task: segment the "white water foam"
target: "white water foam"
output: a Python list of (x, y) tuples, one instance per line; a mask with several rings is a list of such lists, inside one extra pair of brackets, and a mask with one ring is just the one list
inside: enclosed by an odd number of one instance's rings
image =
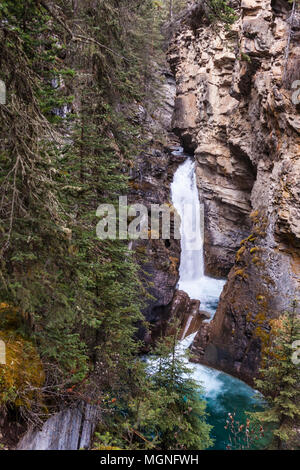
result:
[(181, 258), (179, 272), (180, 277), (179, 280), (178, 288), (186, 292), (192, 299), (196, 299), (201, 301), (201, 309), (207, 311), (212, 317), (215, 312), (219, 297), (222, 291), (225, 281), (211, 278), (204, 275), (203, 230), (203, 218), (199, 201), (198, 190), (196, 182), (195, 163), (192, 158), (187, 158), (178, 168), (175, 173), (171, 188), (171, 195), (173, 204), (181, 218)]
[[(181, 218), (181, 258), (179, 272), (179, 281), (178, 288), (184, 291), (193, 299), (201, 300), (201, 310), (206, 310), (213, 317), (225, 281), (214, 279), (204, 275), (203, 228), (201, 225), (205, 222), (201, 218), (201, 209), (196, 181), (195, 162), (192, 158), (187, 158), (178, 168), (175, 173), (171, 188), (172, 201), (174, 206)], [(224, 385), (220, 378), (221, 372), (198, 364), (193, 364), (189, 363), (188, 366), (192, 371), (192, 375), (194, 379), (202, 388), (204, 396), (214, 398), (222, 391)], [(178, 347), (178, 353), (183, 356), (192, 343), (196, 334), (196, 332), (181, 341)]]
[(222, 390), (223, 386), (223, 382), (217, 378), (223, 373), (208, 367), (198, 364), (190, 363), (187, 356), (186, 357), (186, 352), (193, 342), (197, 332), (190, 335), (180, 342), (176, 348), (176, 352), (182, 356), (184, 361), (189, 368), (192, 372), (192, 377), (201, 387), (203, 391), (203, 395), (206, 397), (215, 398)]

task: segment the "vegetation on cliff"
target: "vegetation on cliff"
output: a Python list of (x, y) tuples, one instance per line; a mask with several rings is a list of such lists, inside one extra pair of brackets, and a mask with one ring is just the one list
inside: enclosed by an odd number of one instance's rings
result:
[[(130, 409), (148, 409), (148, 420), (155, 411), (157, 421), (166, 417), (160, 410), (160, 402), (170, 405), (166, 389), (150, 383), (143, 364), (136, 358), (141, 344), (136, 337), (138, 326), (144, 321), (141, 312), (145, 293), (139, 277), (136, 256), (126, 241), (99, 240), (96, 236), (96, 210), (99, 204), (108, 202), (117, 205), (119, 195), (128, 193), (128, 176), (137, 155), (145, 144), (139, 124), (128, 112), (129, 106), (149, 101), (156, 78), (151, 69), (154, 63), (160, 60), (160, 26), (165, 14), (156, 2), (135, 0), (78, 1), (64, 0), (4, 0), (0, 4), (1, 78), (5, 83), (7, 91), (6, 104), (0, 106), (0, 182), (1, 190), (0, 213), (0, 300), (6, 307), (0, 310), (0, 336), (7, 344), (8, 363), (0, 366), (0, 406), (19, 408), (24, 416), (35, 423), (48, 416), (60, 404), (85, 399), (105, 409), (108, 403), (121, 403)], [(178, 407), (173, 410), (172, 432), (189, 420), (179, 416), (182, 410)], [(188, 447), (193, 442), (192, 437), (179, 442), (181, 447)], [(208, 428), (203, 433), (202, 448), (209, 442)], [(11, 370), (11, 363), (22, 350), (22, 354)], [(151, 393), (141, 400), (144, 389)], [(141, 439), (140, 447), (144, 448), (146, 440)], [(113, 422), (118, 413), (114, 409)], [(28, 393), (23, 393), (28, 384)]]
[[(137, 117), (129, 110), (151, 104), (159, 83), (153, 69), (162, 58), (161, 24), (180, 10), (186, 2), (179, 0), (3, 0), (0, 5), (0, 78), (6, 85), (6, 104), (0, 104), (0, 337), (6, 347), (6, 364), (0, 364), (0, 410), (9, 409), (20, 419), (39, 424), (59, 407), (85, 400), (101, 409), (103, 418), (94, 448), (163, 449), (204, 449), (211, 446), (210, 427), (206, 422), (205, 404), (199, 397), (199, 387), (191, 380), (184, 361), (176, 356), (176, 335), (159, 343), (155, 352), (158, 366), (150, 375), (146, 364), (138, 358), (141, 343), (137, 338), (141, 324), (146, 325), (141, 311), (147, 294), (141, 281), (137, 253), (128, 247), (128, 241), (99, 240), (96, 235), (96, 210), (100, 203), (112, 203), (118, 210), (118, 196), (129, 192), (129, 175), (135, 164), (135, 158), (148, 143)], [(255, 419), (275, 426), (274, 443), (275, 448), (295, 448), (299, 421), (299, 368), (291, 360), (293, 342), (299, 339), (299, 322), (294, 311), (274, 320), (270, 335), (261, 328), (265, 320), (265, 312), (259, 312), (256, 319), (261, 339), (265, 338), (265, 360), (257, 386), (265, 395), (270, 407)], [(228, 26), (235, 20), (235, 13), (224, 0), (207, 1), (209, 23), (221, 21)], [(255, 267), (260, 268), (260, 247), (249, 245), (256, 240), (252, 234), (237, 253), (237, 263), (248, 253)], [(242, 266), (233, 275), (239, 280), (247, 280), (248, 275)], [(256, 298), (259, 308), (264, 307), (264, 296), (260, 293)], [(170, 266), (176, 272), (178, 258), (170, 257)], [(251, 318), (250, 312), (245, 320), (249, 325)]]
[[(134, 50), (135, 35), (127, 42), (123, 36), (129, 25), (123, 26), (118, 19), (118, 2), (100, 2), (95, 10), (92, 2), (78, 2), (76, 11), (72, 9), (72, 2), (5, 1), (1, 5), (1, 74), (7, 85), (7, 106), (1, 106), (1, 285), (0, 290), (1, 300), (16, 307), (23, 334), (35, 341), (44, 362), (52, 364), (51, 375), (55, 371), (55, 381), (66, 386), (81, 382), (92, 369), (96, 359), (102, 363), (101, 381), (113, 385), (115, 375), (120, 376), (138, 347), (133, 339), (136, 321), (141, 320), (139, 293), (140, 286), (133, 254), (129, 252), (125, 242), (100, 241), (96, 237), (96, 208), (101, 202), (114, 201), (117, 195), (127, 190), (126, 160), (131, 154), (138, 130), (127, 122), (124, 115), (115, 111), (116, 102), (137, 98), (137, 89), (142, 97), (137, 72), (143, 75), (144, 67), (140, 49)], [(80, 34), (83, 25), (76, 23), (77, 14), (83, 19), (85, 34)], [(128, 13), (122, 5), (120, 12), (128, 21)], [(98, 25), (101, 17), (106, 18), (99, 30)]]

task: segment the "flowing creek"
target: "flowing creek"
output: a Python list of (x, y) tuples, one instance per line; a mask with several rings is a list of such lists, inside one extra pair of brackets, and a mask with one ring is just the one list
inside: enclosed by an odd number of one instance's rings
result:
[[(200, 308), (209, 313), (211, 320), (214, 316), (225, 281), (211, 278), (204, 275), (203, 235), (201, 229), (202, 219), (195, 173), (195, 163), (193, 157), (188, 157), (176, 170), (171, 188), (172, 203), (181, 217), (181, 256), (178, 288), (184, 291), (193, 299), (198, 299), (201, 303)], [(202, 389), (199, 393), (206, 399), (209, 416), (208, 422), (213, 426), (212, 436), (215, 440), (214, 449), (224, 450), (229, 443), (229, 431), (224, 428), (229, 413), (235, 413), (235, 420), (246, 423), (245, 411), (253, 411), (262, 408), (263, 404), (260, 394), (243, 382), (220, 371), (198, 364), (189, 364), (192, 370), (193, 378), (198, 382)], [(186, 336), (190, 329), (191, 318), (187, 321), (180, 345), (180, 351), (188, 350), (197, 332)], [(183, 149), (179, 148), (175, 153), (184, 157)]]

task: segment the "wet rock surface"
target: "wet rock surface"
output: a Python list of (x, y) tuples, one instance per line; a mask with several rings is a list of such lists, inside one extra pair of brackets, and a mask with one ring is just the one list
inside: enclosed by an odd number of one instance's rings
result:
[(152, 344), (159, 337), (162, 335), (168, 335), (174, 333), (172, 325), (176, 324), (180, 330), (179, 337), (182, 339), (190, 334), (195, 333), (199, 328), (203, 320), (209, 317), (208, 313), (200, 310), (200, 300), (191, 299), (187, 293), (181, 290), (176, 290), (170, 302), (167, 306), (156, 309), (153, 310), (157, 315), (151, 331), (146, 337), (146, 344)]

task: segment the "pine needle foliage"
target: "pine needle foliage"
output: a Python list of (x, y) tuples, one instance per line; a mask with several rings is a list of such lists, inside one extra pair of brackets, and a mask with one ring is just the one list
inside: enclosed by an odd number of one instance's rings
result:
[(300, 338), (300, 325), (299, 314), (297, 314), (297, 303), (294, 302), (290, 311), (285, 312), (277, 319), (272, 321), (272, 329), (270, 335), (270, 347), (265, 351), (264, 364), (260, 372), (260, 378), (256, 380), (256, 386), (263, 394), (269, 406), (262, 412), (254, 413), (253, 417), (265, 425), (271, 426), (273, 430), (273, 441), (270, 448), (277, 449), (299, 449), (299, 437), (298, 433), (300, 420), (300, 369), (295, 348), (299, 344)]
[[(142, 298), (135, 257), (125, 241), (98, 240), (95, 230), (98, 220), (95, 216), (98, 205), (105, 202), (117, 204), (117, 197), (128, 192), (128, 174), (131, 161), (141, 148), (140, 130), (138, 124), (128, 120), (127, 105), (143, 99), (150, 80), (149, 61), (154, 57), (158, 38), (152, 2), (126, 1), (14, 0), (5, 0), (0, 4), (1, 78), (7, 85), (7, 104), (0, 106), (1, 135), (0, 154), (0, 182), (1, 190), (0, 213), (1, 260), (0, 271), (0, 300), (16, 307), (20, 329), (36, 343), (44, 363), (56, 364), (57, 382), (66, 385), (80, 383), (92, 372), (103, 387), (114, 389), (127, 380), (128, 373), (139, 346), (134, 336), (138, 322), (144, 321), (141, 314)], [(4, 329), (5, 319), (0, 317), (0, 327)]]
[(180, 349), (178, 341), (178, 330), (173, 323), (173, 332), (159, 341), (153, 354), (147, 364), (136, 363), (135, 382), (131, 387), (131, 391), (126, 400), (115, 397), (112, 402), (108, 403), (96, 436), (95, 448), (100, 449), (104, 444), (124, 449), (137, 450), (153, 449), (160, 450), (199, 450), (209, 448), (214, 443), (210, 437), (211, 426), (206, 422), (207, 414), (205, 410), (206, 405), (201, 395), (201, 386), (191, 378), (191, 371), (187, 364), (187, 359)]

